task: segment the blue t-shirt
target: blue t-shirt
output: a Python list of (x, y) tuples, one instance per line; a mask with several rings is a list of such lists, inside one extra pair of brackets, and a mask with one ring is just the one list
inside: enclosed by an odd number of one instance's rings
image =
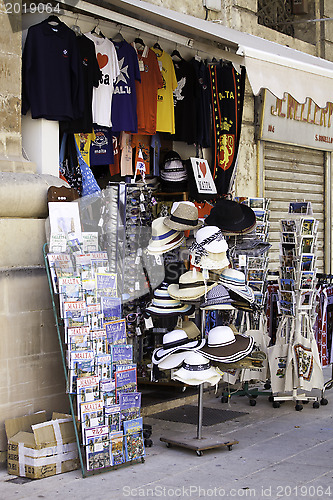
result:
[(114, 163), (113, 142), (111, 128), (94, 125), (95, 140), (91, 140), (90, 151), (90, 166), (108, 165)]
[(116, 132), (127, 131), (125, 132), (137, 133), (137, 106), (135, 81), (141, 81), (138, 59), (135, 49), (125, 41), (121, 42), (113, 42), (116, 50), (119, 64), (120, 74), (115, 82), (111, 110), (112, 131)]

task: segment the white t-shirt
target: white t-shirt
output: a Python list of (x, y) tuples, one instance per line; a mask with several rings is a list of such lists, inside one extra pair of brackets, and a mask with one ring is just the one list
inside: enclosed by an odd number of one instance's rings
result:
[(116, 51), (113, 43), (106, 38), (101, 38), (89, 32), (84, 35), (94, 42), (95, 46), (97, 60), (103, 75), (98, 88), (94, 87), (93, 90), (93, 97), (92, 106), (93, 122), (101, 126), (110, 127), (112, 126), (111, 119), (111, 108), (113, 91), (115, 81), (120, 73)]

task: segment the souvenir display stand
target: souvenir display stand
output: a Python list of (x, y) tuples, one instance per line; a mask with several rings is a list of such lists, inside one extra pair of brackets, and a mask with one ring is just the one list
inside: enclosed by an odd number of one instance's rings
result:
[[(145, 445), (151, 446), (151, 426), (144, 426), (140, 416), (141, 393), (137, 392), (137, 367), (136, 363), (140, 325), (135, 321), (130, 321), (130, 313), (123, 317), (125, 309), (136, 300), (139, 286), (144, 294), (150, 291), (140, 253), (133, 240), (143, 242), (150, 233), (150, 194), (145, 187), (120, 183), (109, 188), (93, 199), (98, 206), (97, 211), (99, 219), (95, 232), (86, 232), (85, 227), (91, 227), (87, 207), (79, 209), (79, 202), (49, 204), (51, 234), (48, 243), (43, 246), (44, 257), (65, 377), (70, 409), (73, 419), (81, 469), (83, 477), (135, 463), (145, 462)], [(142, 220), (146, 229), (141, 232)], [(132, 316), (137, 317), (135, 311)], [(135, 330), (131, 330), (133, 323)]]
[[(320, 397), (313, 395), (313, 390), (319, 390), (323, 395), (324, 385), (323, 374), (316, 341), (314, 337), (313, 327), (314, 321), (313, 308), (316, 280), (316, 242), (318, 221), (313, 217), (311, 202), (294, 202), (290, 204), (288, 216), (280, 222), (281, 226), (280, 239), (280, 260), (279, 295), (278, 306), (281, 317), (277, 332), (275, 345), (268, 349), (272, 389), (273, 396), (271, 398), (274, 407), (279, 407), (282, 401), (294, 401), (296, 411), (302, 410), (302, 403), (312, 402), (314, 408), (319, 408)], [(326, 404), (322, 397), (322, 404)]]
[[(214, 435), (205, 434), (204, 437), (202, 433), (203, 411), (203, 384), (198, 385), (198, 412), (196, 436), (190, 435), (184, 432), (174, 432), (160, 437), (160, 441), (165, 442), (168, 447), (174, 446), (194, 450), (198, 456), (202, 456), (205, 450), (227, 447), (230, 452), (234, 444), (238, 444), (240, 442), (236, 440), (230, 441), (222, 441)], [(201, 326), (202, 337), (204, 337), (205, 327), (205, 311), (202, 311)]]

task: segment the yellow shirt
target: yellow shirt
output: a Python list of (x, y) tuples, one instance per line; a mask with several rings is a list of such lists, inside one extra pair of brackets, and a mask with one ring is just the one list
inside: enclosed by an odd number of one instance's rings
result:
[(156, 55), (162, 73), (163, 81), (163, 87), (158, 90), (157, 115), (157, 121), (156, 130), (159, 132), (168, 132), (174, 135), (175, 131), (175, 122), (174, 109), (173, 92), (177, 87), (177, 81), (175, 73), (174, 64), (170, 55), (163, 51), (162, 52), (158, 49), (152, 48)]
[(83, 158), (89, 167), (90, 165), (90, 150), (91, 140), (95, 140), (95, 136), (94, 132), (90, 133), (91, 134), (83, 133), (75, 134), (75, 138), (80, 151)]

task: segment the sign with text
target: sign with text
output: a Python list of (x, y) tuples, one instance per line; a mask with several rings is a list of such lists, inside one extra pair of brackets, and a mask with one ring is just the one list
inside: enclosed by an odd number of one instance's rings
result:
[(266, 90), (263, 103), (262, 118), (260, 132), (260, 139), (283, 143), (292, 144), (328, 151), (333, 151), (333, 103), (328, 102), (325, 108), (319, 108), (309, 97), (303, 105), (299, 103), (291, 96), (285, 93), (283, 99), (276, 98), (273, 94)]
[(217, 194), (216, 186), (215, 185), (209, 165), (207, 161), (208, 160), (197, 158), (192, 157), (190, 158), (198, 193), (203, 194), (208, 194), (213, 195)]

